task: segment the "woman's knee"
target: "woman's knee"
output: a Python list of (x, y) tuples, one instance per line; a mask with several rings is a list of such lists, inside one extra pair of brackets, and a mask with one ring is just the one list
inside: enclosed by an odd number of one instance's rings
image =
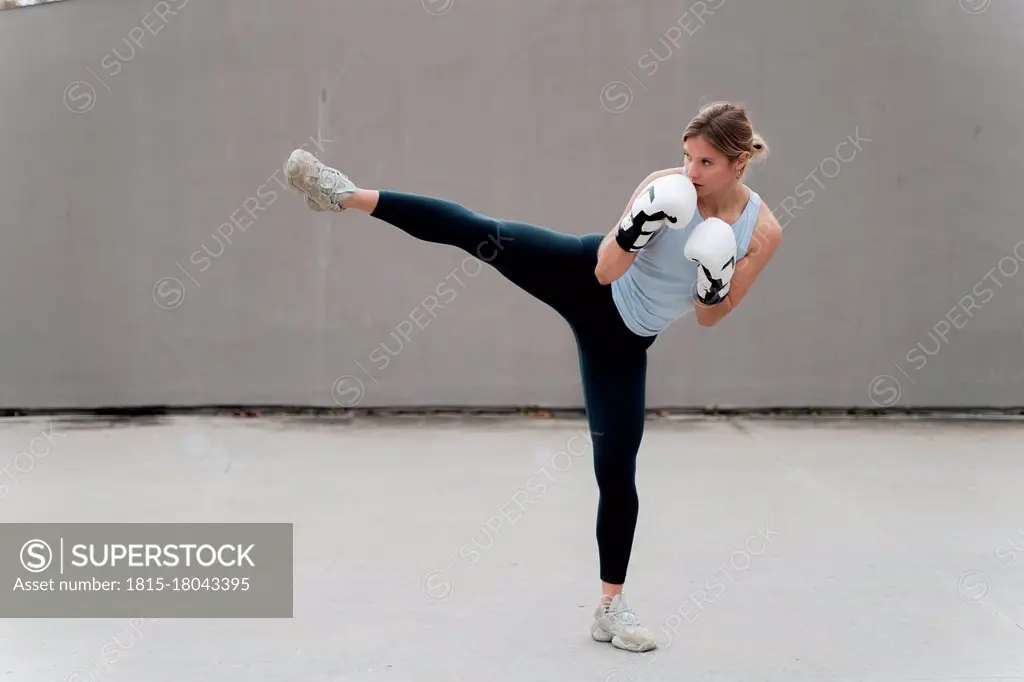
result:
[(480, 213), (460, 204), (453, 204), (452, 208), (454, 221), (460, 226), (460, 232), (464, 238), (459, 246), (469, 254), (486, 263), (493, 261), (509, 240), (505, 234), (507, 231), (502, 220)]
[(477, 220), (481, 221), (481, 230), (484, 235), (474, 253), (480, 260), (486, 263), (491, 263), (498, 259), (515, 239), (512, 229), (502, 220), (478, 214)]
[(596, 466), (596, 473), (597, 485), (602, 495), (636, 497), (635, 475), (635, 468), (631, 466)]

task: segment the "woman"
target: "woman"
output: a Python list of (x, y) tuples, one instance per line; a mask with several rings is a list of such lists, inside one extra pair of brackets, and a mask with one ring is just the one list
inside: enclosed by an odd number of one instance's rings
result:
[(602, 595), (591, 626), (592, 638), (632, 652), (655, 649), (655, 640), (625, 603), (622, 595), (638, 513), (635, 466), (644, 427), (647, 351), (661, 331), (692, 309), (700, 326), (715, 326), (741, 302), (777, 248), (782, 228), (758, 195), (741, 182), (749, 161), (767, 153), (765, 142), (755, 133), (743, 107), (719, 101), (702, 108), (683, 134), (684, 167), (653, 172), (637, 187), (618, 225), (605, 234), (576, 236), (525, 223), (481, 215), (451, 201), (392, 191), (358, 188), (349, 178), (300, 149), (293, 152), (284, 167), (289, 183), (315, 211), (359, 210), (400, 229), (419, 240), (454, 246), (489, 263), (508, 280), (558, 312), (569, 323), (577, 342), (586, 414), (593, 441), (595, 471), (600, 494), (596, 526)]

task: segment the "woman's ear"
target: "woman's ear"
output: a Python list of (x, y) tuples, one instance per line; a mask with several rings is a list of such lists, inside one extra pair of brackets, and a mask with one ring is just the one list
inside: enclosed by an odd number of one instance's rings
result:
[(751, 157), (750, 153), (745, 151), (741, 153), (737, 160), (737, 172), (741, 174), (745, 171), (745, 169), (747, 162)]

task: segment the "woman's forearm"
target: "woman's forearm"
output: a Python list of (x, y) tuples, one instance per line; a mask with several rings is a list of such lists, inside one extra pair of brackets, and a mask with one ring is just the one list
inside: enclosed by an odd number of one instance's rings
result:
[(614, 237), (619, 228), (615, 226), (603, 240), (599, 249), (597, 265), (595, 269), (595, 275), (601, 285), (607, 285), (622, 276), (628, 269), (635, 258), (636, 254), (623, 250)]
[(721, 302), (711, 306), (703, 304), (699, 301), (694, 300), (694, 310), (696, 319), (699, 326), (708, 327), (714, 326), (724, 318), (734, 307), (731, 299), (727, 295)]

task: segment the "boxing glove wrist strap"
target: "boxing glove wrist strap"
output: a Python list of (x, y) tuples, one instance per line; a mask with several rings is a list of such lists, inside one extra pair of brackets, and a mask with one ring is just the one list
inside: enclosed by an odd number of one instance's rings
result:
[[(647, 235), (638, 229), (623, 229), (620, 227), (615, 237), (616, 242), (624, 251), (629, 252), (639, 251), (646, 243), (651, 235)], [(637, 247), (637, 242), (640, 237), (645, 237), (643, 245)]]
[(704, 265), (698, 263), (698, 278), (694, 292), (694, 298), (701, 303), (708, 306), (716, 305), (724, 301), (728, 295), (730, 288), (730, 280), (725, 278), (724, 273), (722, 278), (716, 279)]
[(705, 294), (695, 293), (694, 299), (704, 305), (709, 306), (713, 306), (719, 304), (724, 301), (728, 294), (728, 292), (716, 291), (709, 291)]

